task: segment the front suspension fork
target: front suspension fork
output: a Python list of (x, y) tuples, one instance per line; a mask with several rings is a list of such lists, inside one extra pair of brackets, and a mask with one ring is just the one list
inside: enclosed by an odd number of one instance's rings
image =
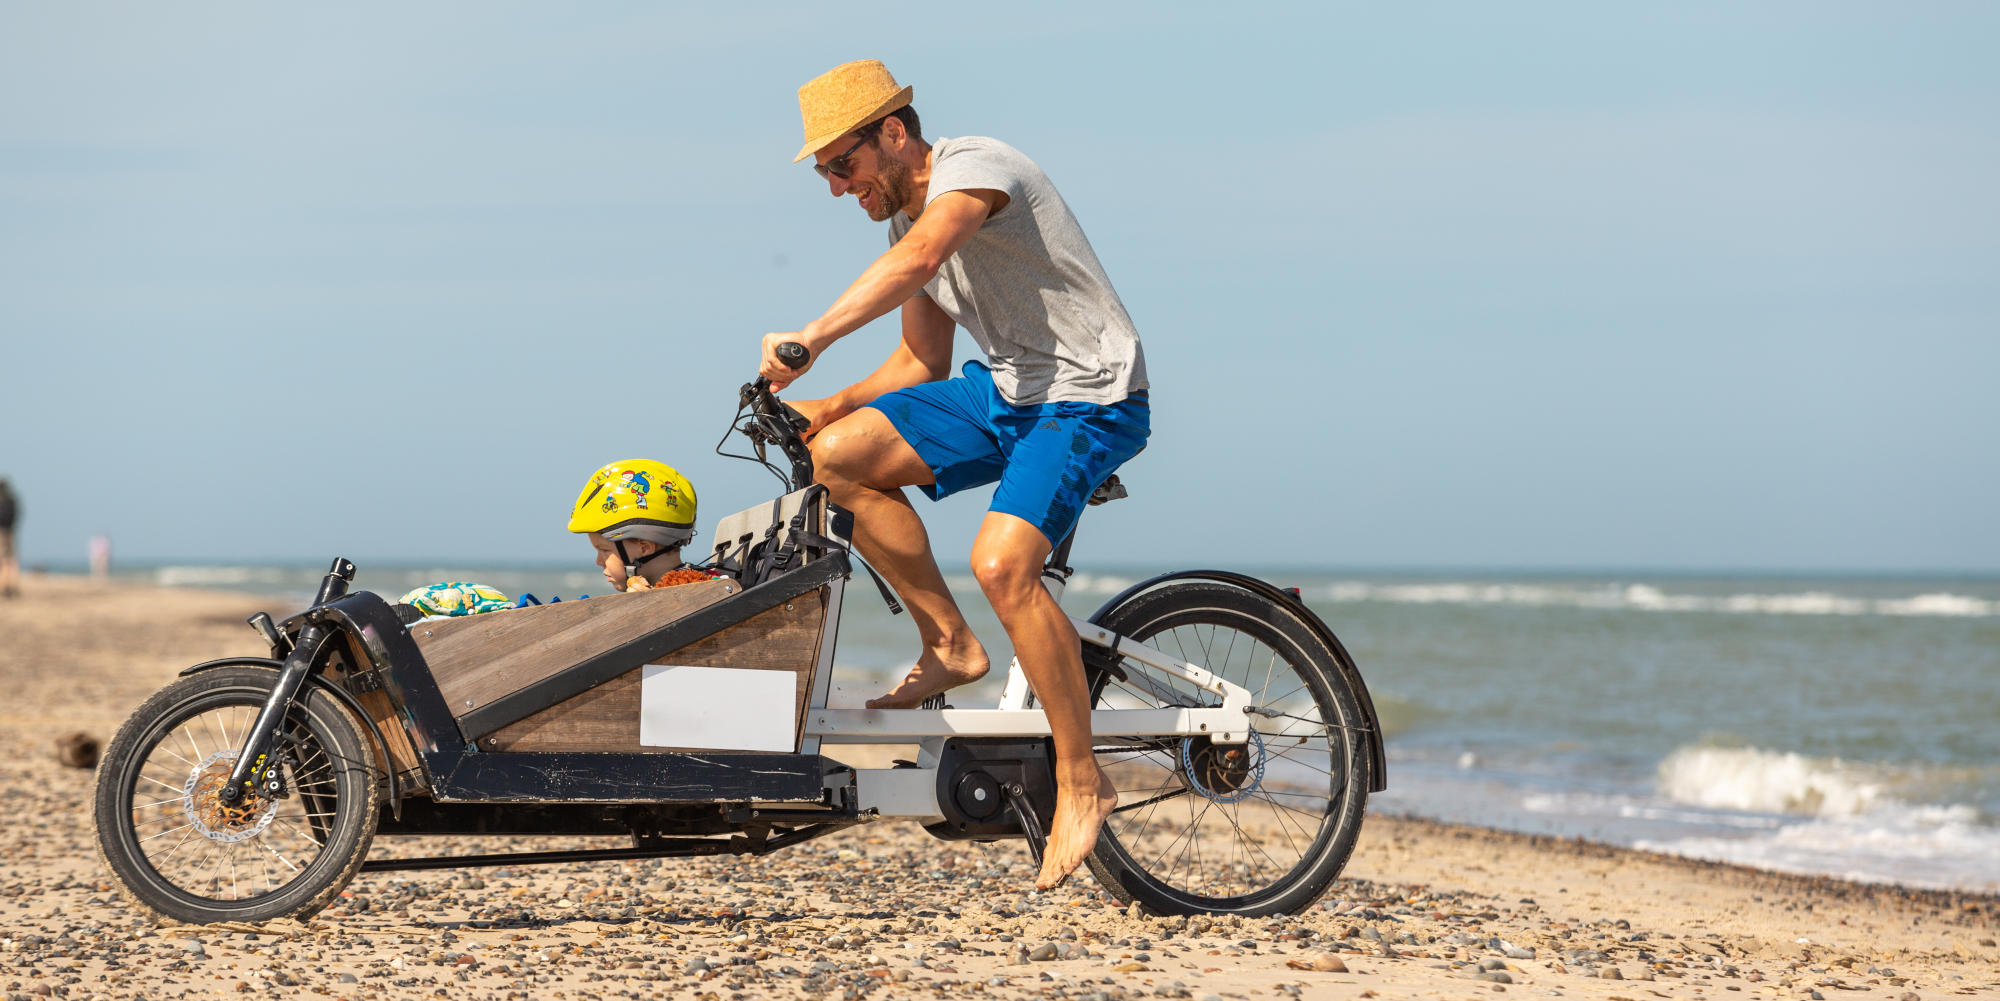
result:
[[(278, 678), (239, 751), (227, 783), (217, 794), (225, 805), (233, 805), (261, 787), (266, 795), (276, 795), (281, 789), (276, 748), (283, 719), (304, 686), (323, 647), (336, 631), (316, 623), (307, 623), (287, 656)], [(312, 607), (318, 608), (344, 595), (355, 574), (355, 565), (343, 558), (336, 558), (321, 585)]]

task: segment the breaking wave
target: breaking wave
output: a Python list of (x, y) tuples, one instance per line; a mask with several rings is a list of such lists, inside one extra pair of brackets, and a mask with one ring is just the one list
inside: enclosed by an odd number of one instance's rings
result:
[(1784, 872), (1826, 874), (1866, 882), (1889, 882), (1910, 886), (1994, 892), (2000, 885), (1993, 875), (1992, 859), (2000, 856), (2000, 829), (1974, 823), (1965, 817), (1966, 808), (1924, 808), (1859, 816), (1821, 817), (1786, 823), (1770, 833), (1748, 837), (1709, 835), (1638, 840), (1635, 848)]
[(1978, 779), (1970, 770), (1855, 762), (1746, 747), (1693, 746), (1676, 749), (1660, 763), (1656, 777), (1658, 795), (1674, 803), (1747, 812), (1832, 817), (1856, 816), (1880, 811), (1921, 812), (1940, 821), (1977, 822), (1980, 811), (1969, 805), (1934, 805), (1937, 799), (1965, 793)]
[(1566, 585), (1491, 582), (1389, 583), (1342, 581), (1307, 591), (1308, 598), (1339, 603), (1368, 602), (1469, 605), (1563, 607), (1588, 609), (1708, 613), (1841, 616), (1868, 615), (1944, 617), (2000, 617), (2000, 601), (1939, 591), (1898, 598), (1870, 598), (1819, 591), (1719, 595), (1675, 594), (1647, 584)]

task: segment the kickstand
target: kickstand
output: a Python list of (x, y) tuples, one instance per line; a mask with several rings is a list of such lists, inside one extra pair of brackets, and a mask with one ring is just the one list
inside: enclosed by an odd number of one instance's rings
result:
[(1038, 869), (1042, 864), (1046, 843), (1046, 837), (1021, 784), (1017, 782), (1009, 782), (1003, 789), (1010, 807), (1026, 836), (1032, 860)]

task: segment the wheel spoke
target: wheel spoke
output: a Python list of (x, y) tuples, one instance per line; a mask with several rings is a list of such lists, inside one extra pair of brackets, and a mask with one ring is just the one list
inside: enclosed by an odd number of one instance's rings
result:
[[(1154, 796), (1150, 801), (1150, 806), (1157, 807), (1157, 803), (1164, 802), (1168, 797), (1159, 796), (1159, 792), (1166, 790), (1168, 786), (1179, 774), (1174, 771), (1167, 771), (1160, 783), (1154, 790)], [(1136, 820), (1135, 824), (1139, 830), (1145, 830), (1150, 824), (1152, 820), (1152, 812), (1150, 809), (1147, 815)]]
[[(1192, 847), (1201, 820), (1205, 817), (1208, 811), (1213, 805), (1213, 801), (1205, 798), (1189, 797), (1190, 818), (1186, 828), (1181, 835), (1177, 836), (1164, 847), (1155, 862), (1165, 860), (1166, 852), (1170, 851), (1184, 840)], [(1195, 813), (1195, 803), (1198, 798), (1201, 804), (1200, 814)], [(1184, 847), (1179, 857), (1185, 857), (1190, 849)]]
[[(1282, 760), (1296, 764), (1300, 767), (1329, 775), (1333, 774), (1333, 767), (1320, 768), (1312, 764), (1310, 760), (1297, 756), (1307, 748), (1293, 747), (1273, 752), (1267, 750), (1268, 757), (1273, 760)], [(1327, 753), (1326, 750), (1312, 750), (1311, 758)], [(1266, 748), (1270, 746), (1267, 741)]]
[[(1286, 816), (1282, 808), (1274, 810), (1273, 818), (1279, 831), (1286, 839), (1293, 852), (1303, 858), (1304, 852), (1293, 839), (1292, 832), (1286, 825)], [(1265, 794), (1261, 788), (1253, 795), (1275, 808), (1279, 806)], [(1298, 831), (1300, 836), (1305, 838), (1309, 846), (1312, 840), (1301, 824)], [(1299, 823), (1294, 819), (1293, 824)]]
[(192, 829), (195, 825), (191, 822), (177, 827), (162, 831), (139, 839), (141, 843), (179, 831)]
[[(1223, 811), (1223, 816), (1229, 820), (1237, 835), (1237, 844), (1246, 848), (1253, 848), (1276, 868), (1288, 871), (1292, 867), (1282, 865), (1265, 850), (1260, 839), (1254, 837), (1244, 830), (1235, 815), (1236, 805), (1232, 804), (1230, 809)], [(1298, 852), (1297, 846), (1293, 844), (1293, 851)], [(1287, 840), (1290, 841), (1289, 833), (1286, 833)]]
[(274, 826), (283, 825), (287, 831), (297, 838), (317, 847), (323, 847), (323, 843), (309, 831), (300, 831), (296, 825), (286, 818), (274, 818)]
[(227, 850), (218, 843), (210, 840), (209, 844), (215, 857), (215, 861), (210, 867), (207, 875), (199, 882), (212, 889), (216, 886), (223, 861), (227, 855)]
[(273, 846), (261, 839), (258, 844), (273, 858), (290, 870), (295, 873), (300, 872), (300, 867), (295, 865)]
[(145, 781), (151, 782), (171, 790), (178, 794), (184, 793), (182, 785), (167, 782), (149, 775), (140, 775), (139, 778)]
[(1273, 647), (1267, 666), (1265, 677), (1259, 688), (1256, 701), (1260, 704), (1264, 704), (1268, 701), (1265, 696), (1269, 689), (1278, 663), (1278, 653)]
[(1192, 792), (1187, 786), (1182, 787), (1154, 795), (1137, 803), (1129, 804), (1121, 804), (1113, 810), (1114, 814), (1137, 809)]
[(1278, 803), (1274, 800), (1267, 800), (1271, 805), (1279, 810), (1314, 820), (1315, 822), (1324, 821), (1325, 813), (1317, 814), (1286, 804)]

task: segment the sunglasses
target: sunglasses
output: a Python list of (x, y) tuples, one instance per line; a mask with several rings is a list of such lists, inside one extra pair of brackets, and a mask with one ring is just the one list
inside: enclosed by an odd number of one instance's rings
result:
[(851, 178), (854, 168), (850, 159), (859, 149), (873, 138), (880, 126), (876, 123), (864, 129), (856, 142), (840, 155), (823, 164), (815, 163), (814, 170), (823, 178), (837, 178), (845, 180)]

